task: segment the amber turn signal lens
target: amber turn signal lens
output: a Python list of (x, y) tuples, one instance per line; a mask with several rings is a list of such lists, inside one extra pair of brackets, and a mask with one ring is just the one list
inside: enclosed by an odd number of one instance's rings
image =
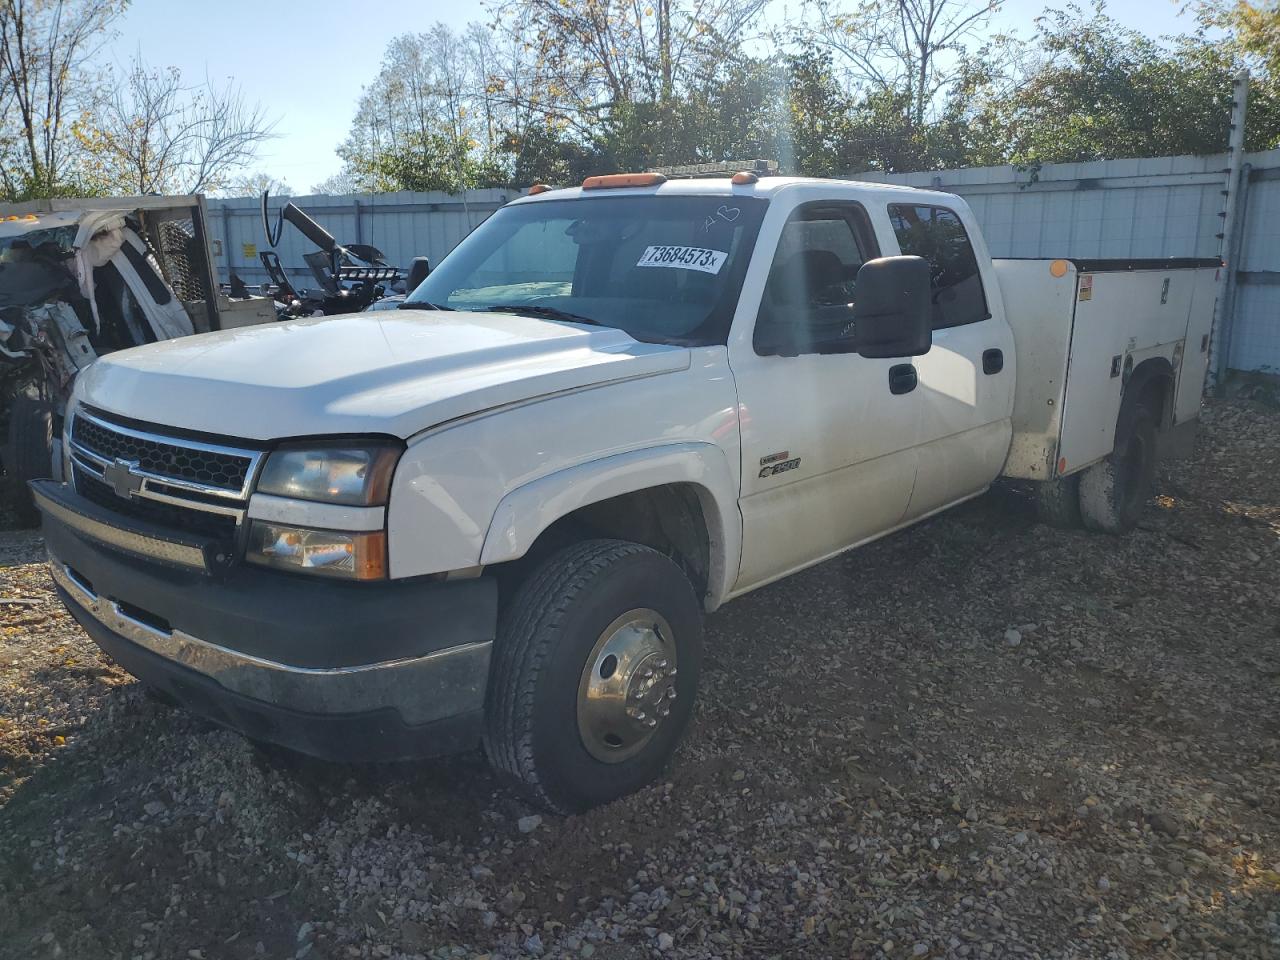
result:
[(246, 558), (248, 562), (290, 571), (354, 580), (382, 580), (387, 576), (387, 541), (385, 531), (359, 532), (314, 530), (255, 520), (251, 525)]
[(667, 178), (661, 173), (627, 173), (623, 174), (604, 175), (588, 177), (583, 181), (582, 189), (598, 189), (657, 186), (665, 183)]

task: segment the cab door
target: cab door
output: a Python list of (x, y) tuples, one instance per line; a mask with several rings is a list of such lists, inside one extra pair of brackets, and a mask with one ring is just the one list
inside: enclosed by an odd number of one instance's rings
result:
[(1004, 317), (998, 286), (985, 284), (980, 263), (991, 264), (977, 232), (977, 248), (958, 211), (944, 205), (910, 202), (888, 205), (889, 218), (902, 254), (920, 256), (930, 261), (933, 338), (930, 352), (916, 358), (920, 415), (917, 473), (906, 517), (916, 519), (984, 490), (1002, 471), (1011, 439), (1015, 368), (1013, 334)]
[[(905, 516), (914, 479), (919, 407), (913, 358), (869, 359), (850, 351), (840, 338), (841, 316), (847, 326), (857, 273), (863, 262), (879, 255), (874, 234), (861, 203), (821, 201), (797, 205), (776, 233), (776, 246), (753, 326), (729, 338), (729, 360), (738, 391), (742, 446), (742, 486), (743, 552), (737, 591), (777, 578), (892, 528)], [(758, 242), (771, 243), (767, 221)]]

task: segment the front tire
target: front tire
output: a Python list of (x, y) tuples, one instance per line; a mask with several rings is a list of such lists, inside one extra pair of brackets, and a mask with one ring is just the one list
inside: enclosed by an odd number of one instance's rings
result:
[(1122, 417), (1117, 429), (1113, 451), (1105, 459), (1082, 472), (1080, 479), (1080, 508), (1083, 521), (1087, 529), (1115, 534), (1126, 533), (1136, 525), (1153, 487), (1156, 461), (1157, 423), (1154, 415), (1142, 403), (1135, 403)]
[(691, 715), (701, 660), (702, 615), (689, 579), (671, 559), (643, 545), (615, 540), (591, 540), (571, 545), (546, 559), (519, 588), (503, 620), (495, 650), (486, 703), (485, 748), (491, 764), (538, 805), (557, 813), (579, 812), (632, 793), (658, 777), (674, 751)]

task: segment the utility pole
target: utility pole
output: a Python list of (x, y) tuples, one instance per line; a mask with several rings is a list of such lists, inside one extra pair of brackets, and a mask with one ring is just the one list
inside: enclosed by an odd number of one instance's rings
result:
[(1247, 191), (1247, 183), (1243, 182), (1244, 170), (1244, 148), (1248, 90), (1250, 75), (1248, 69), (1242, 69), (1233, 80), (1232, 106), (1225, 188), (1222, 230), (1217, 236), (1220, 241), (1220, 256), (1223, 263), (1219, 277), (1211, 339), (1207, 391), (1216, 396), (1224, 394), (1230, 356), (1231, 334), (1234, 321), (1234, 303), (1241, 230), (1245, 213), (1243, 201)]

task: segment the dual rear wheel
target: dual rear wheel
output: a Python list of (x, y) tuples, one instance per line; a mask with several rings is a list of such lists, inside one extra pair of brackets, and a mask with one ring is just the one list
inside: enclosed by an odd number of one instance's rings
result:
[(1125, 406), (1118, 424), (1112, 453), (1101, 461), (1074, 475), (1037, 485), (1037, 507), (1040, 518), (1051, 525), (1067, 528), (1078, 527), (1114, 534), (1124, 533), (1135, 527), (1154, 484), (1158, 424), (1155, 416), (1145, 404), (1137, 402)]

